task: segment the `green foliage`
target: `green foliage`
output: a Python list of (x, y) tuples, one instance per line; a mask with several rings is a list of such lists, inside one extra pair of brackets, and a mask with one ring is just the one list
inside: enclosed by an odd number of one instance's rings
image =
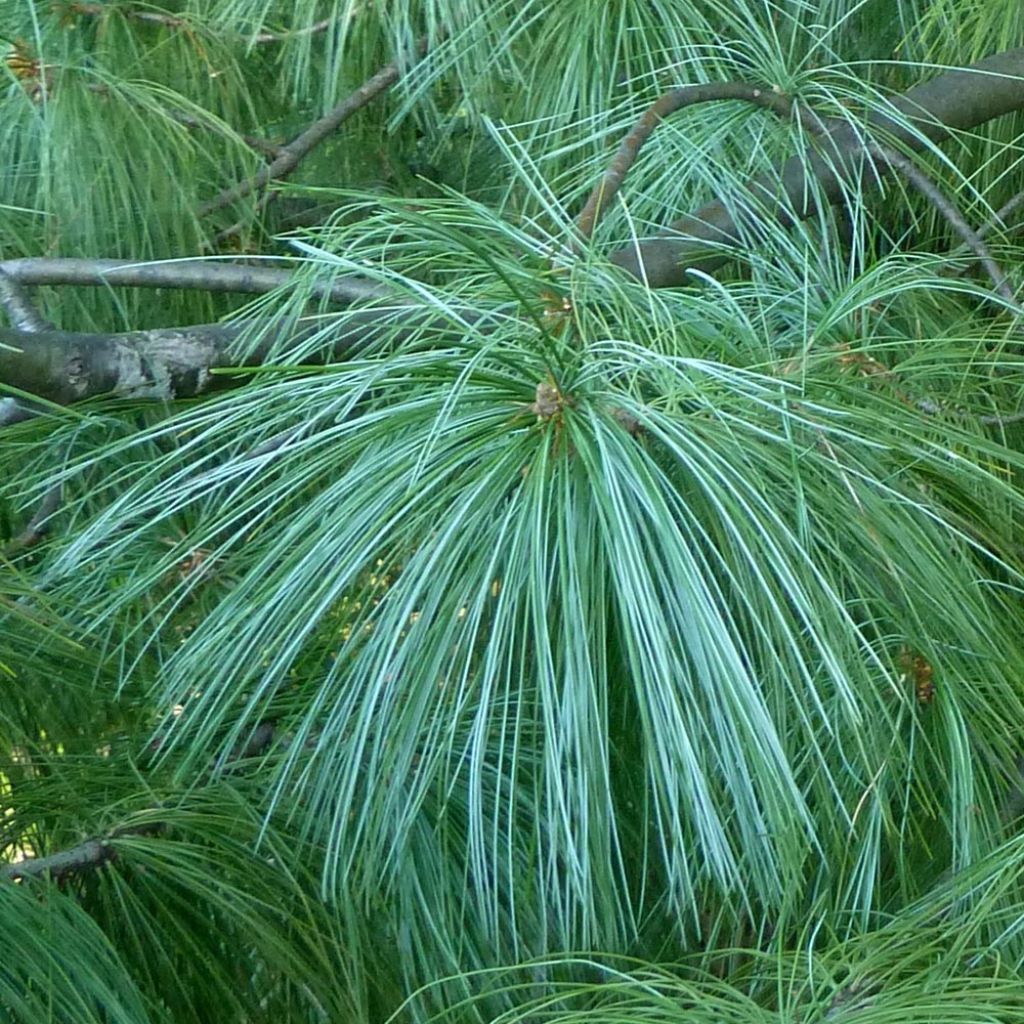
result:
[[(809, 146), (799, 125), (735, 103), (696, 106), (659, 126), (590, 244), (581, 245), (572, 220), (623, 135), (657, 94), (685, 82), (740, 79), (780, 87), (821, 113), (857, 122), (930, 69), (893, 58), (960, 64), (1020, 34), (1016, 6), (913, 2), (313, 3), (196, 0), (159, 9), (122, 3), (49, 7), (12, 0), (0, 5), (14, 50), (47, 70), (11, 72), (1, 102), (3, 253), (174, 258), (215, 246), (216, 232), (240, 220), (250, 242), (268, 225), (250, 197), (205, 220), (198, 207), (259, 165), (243, 134), (289, 136), (425, 33), (431, 48), (379, 105), (344, 127), (344, 142), (285, 190), (330, 210), (323, 223), (275, 241), (296, 267), (295, 284), (236, 313), (315, 325), (217, 396), (164, 409), (107, 401), (6, 429), (0, 456), (0, 511), (12, 537), (57, 481), (64, 499), (47, 540), (0, 563), (0, 846), (8, 860), (77, 849), (88, 837), (106, 837), (102, 865), (0, 885), (0, 911), (18, 955), (0, 958), (0, 1006), (15, 1020), (574, 1020), (965, 1019), (1020, 1019), (1020, 840), (1009, 827), (1024, 705), (1021, 612), (1020, 365), (1014, 316), (972, 275), (945, 220), (897, 180), (879, 194), (850, 186), (843, 211), (786, 227), (766, 218), (749, 182)], [(748, 242), (718, 277), (655, 293), (609, 266), (616, 248), (716, 196), (747, 212)], [(996, 124), (923, 158), (974, 223), (1008, 199), (1018, 158), (1010, 127)], [(107, 290), (45, 306), (64, 326), (134, 327), (214, 316), (211, 300)], [(355, 273), (389, 286), (394, 297), (341, 310), (312, 299), (312, 284)], [(344, 361), (318, 366), (315, 355), (371, 312), (384, 324)], [(963, 38), (935, 33), (939, 8), (965, 14)], [(394, 166), (415, 156), (437, 168), (435, 183)], [(1021, 265), (1010, 231), (997, 236), (1003, 266)]]

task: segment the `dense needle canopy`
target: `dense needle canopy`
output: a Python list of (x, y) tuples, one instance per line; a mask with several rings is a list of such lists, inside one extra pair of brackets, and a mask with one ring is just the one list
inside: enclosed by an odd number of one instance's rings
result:
[[(164, 5), (1, 2), (7, 75), (0, 97), (0, 260), (54, 256), (161, 263), (212, 254), (291, 270), (285, 284), (255, 299), (193, 289), (45, 286), (30, 297), (56, 338), (237, 321), (232, 351), (201, 398), (153, 403), (140, 394), (39, 407), (0, 437), (0, 922), (0, 1015), (18, 1021), (719, 1020), (1024, 1020), (1019, 768), (1024, 701), (1020, 319), (1018, 113), (937, 139), (891, 98), (930, 78), (1024, 43), (1020, 5), (964, 0), (613, 0), (409, 2), (198, 0)], [(623, 272), (621, 254), (717, 200), (735, 235), (670, 289)], [(742, 82), (785, 100), (713, 99), (659, 118), (590, 231), (576, 217), (645, 109), (675, 87)], [(272, 185), (238, 189), (321, 116), (373, 81), (373, 97)], [(836, 164), (840, 202), (821, 183), (822, 133), (895, 125)], [(779, 177), (790, 159), (806, 163), (806, 196), (785, 198)], [(5, 291), (4, 310), (27, 347), (33, 330)]]

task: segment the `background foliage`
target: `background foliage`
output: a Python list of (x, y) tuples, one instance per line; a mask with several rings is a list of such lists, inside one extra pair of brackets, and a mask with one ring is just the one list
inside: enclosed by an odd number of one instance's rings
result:
[[(0, 961), (0, 1008), (17, 1021), (509, 1019), (707, 1020), (1020, 1019), (1021, 955), (1017, 767), (1022, 716), (1018, 311), (995, 300), (936, 207), (896, 178), (879, 193), (851, 184), (843, 205), (788, 228), (761, 218), (748, 182), (809, 145), (800, 124), (733, 101), (691, 108), (660, 125), (588, 244), (576, 237), (572, 220), (622, 137), (656, 96), (683, 83), (741, 80), (777, 87), (822, 114), (856, 121), (923, 77), (1022, 41), (1019, 5), (963, 0), (428, 2), (197, 0), (159, 6), (3, 1), (7, 79), (1, 94), (0, 252), (170, 260), (202, 252), (290, 259), (296, 283), (256, 302), (111, 288), (39, 290), (43, 311), (63, 328), (113, 330), (242, 316), (307, 318), (319, 328), (216, 397), (166, 407), (101, 401), (6, 428), (0, 454), (0, 516), (10, 537), (57, 481), (65, 499), (46, 544), (7, 557), (0, 568), (0, 844), (14, 863), (103, 837), (102, 856), (86, 868), (0, 884), (7, 953)], [(717, 196), (748, 212), (749, 242), (715, 278), (656, 293), (608, 266), (615, 249)], [(917, 158), (973, 224), (992, 224), (990, 242), (1016, 288), (1021, 262), (1013, 219), (994, 215), (1019, 189), (1019, 118), (1011, 116)], [(204, 217), (201, 206), (262, 163), (246, 136), (285, 141), (393, 58), (407, 71), (262, 206), (255, 194)], [(394, 328), (343, 363), (314, 367), (310, 356), (362, 312), (310, 300), (312, 283), (356, 272), (393, 287)]]

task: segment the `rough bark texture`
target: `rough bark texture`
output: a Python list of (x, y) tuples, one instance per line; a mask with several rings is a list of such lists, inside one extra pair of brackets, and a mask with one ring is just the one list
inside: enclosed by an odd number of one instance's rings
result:
[[(947, 72), (892, 99), (895, 118), (876, 114), (869, 118), (865, 130), (873, 137), (920, 151), (928, 140), (939, 142), (955, 131), (968, 130), (994, 118), (1024, 108), (1024, 47), (991, 56), (966, 69)], [(742, 230), (725, 203), (719, 198), (693, 213), (672, 222), (662, 235), (640, 241), (615, 254), (612, 261), (654, 287), (678, 286), (689, 282), (688, 270), (711, 273), (728, 258), (714, 247), (740, 245)], [(783, 223), (815, 213), (814, 189), (809, 187), (809, 174), (816, 178), (829, 202), (838, 202), (842, 196), (844, 180), (853, 182), (868, 162), (872, 168), (864, 178), (884, 175), (889, 169), (877, 161), (871, 161), (863, 146), (863, 131), (847, 124), (824, 135), (816, 142), (817, 151), (788, 160), (777, 177), (756, 179), (750, 187), (760, 203)]]
[(0, 328), (0, 379), (6, 384), (59, 404), (67, 404), (100, 394), (112, 393), (122, 397), (165, 399), (197, 395), (211, 388), (210, 369), (228, 364), (228, 351), (241, 334), (239, 328), (225, 325), (202, 325), (194, 327), (112, 334), (92, 334), (58, 331), (28, 333)]
[[(239, 341), (255, 327), (252, 323), (213, 324), (122, 333), (92, 334), (61, 331), (27, 332), (0, 327), (0, 382), (62, 406), (96, 396), (166, 400), (195, 397), (218, 386), (229, 384), (230, 380), (212, 375), (212, 369), (263, 365), (277, 347), (299, 343), (305, 333), (324, 329), (322, 324), (284, 323), (262, 327), (258, 345), (246, 346), (247, 356), (239, 357)], [(324, 363), (349, 357), (353, 351), (386, 336), (400, 339), (424, 324), (439, 322), (436, 310), (390, 307), (349, 312), (325, 337), (316, 354), (305, 359), (309, 363)], [(0, 412), (0, 425), (25, 416), (6, 419)]]

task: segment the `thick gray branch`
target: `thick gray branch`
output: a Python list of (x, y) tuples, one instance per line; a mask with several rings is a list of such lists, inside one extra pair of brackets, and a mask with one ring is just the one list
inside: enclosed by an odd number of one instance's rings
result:
[[(855, 181), (867, 166), (866, 180), (876, 180), (892, 170), (882, 161), (873, 160), (865, 148), (865, 131), (911, 150), (922, 150), (929, 141), (941, 142), (954, 131), (966, 131), (997, 117), (1024, 108), (1024, 47), (991, 56), (966, 69), (949, 71), (892, 99), (895, 117), (875, 112), (864, 127), (844, 124), (815, 140), (815, 150), (787, 160), (778, 177), (762, 177), (751, 182), (750, 190), (768, 215), (783, 223), (810, 217), (816, 210), (815, 195), (822, 192), (831, 204), (842, 200), (844, 184)], [(615, 254), (611, 260), (655, 288), (687, 284), (689, 269), (712, 273), (728, 258), (718, 249), (741, 245), (742, 230), (723, 200), (719, 199), (674, 222), (659, 236), (640, 240)], [(810, 176), (817, 179), (819, 189), (811, 188)]]
[(123, 397), (171, 398), (197, 395), (212, 388), (211, 369), (230, 364), (229, 352), (239, 336), (240, 328), (220, 324), (113, 334), (89, 334), (60, 331), (29, 333), (8, 329), (0, 330), (0, 381), (53, 402), (67, 404), (97, 395), (111, 393)]
[[(283, 321), (269, 326), (251, 323), (211, 324), (120, 333), (92, 334), (53, 330), (35, 333), (0, 328), (0, 382), (62, 405), (102, 395), (166, 400), (196, 396), (231, 382), (210, 373), (219, 368), (262, 365), (281, 344), (293, 344), (318, 328)], [(392, 307), (350, 311), (315, 353), (304, 358), (307, 363), (323, 363), (347, 358), (359, 347), (384, 337), (406, 336), (412, 330), (438, 321), (439, 315), (431, 309)], [(247, 356), (239, 357), (239, 344), (245, 334), (253, 338), (258, 327), (259, 343), (246, 346)], [(401, 329), (396, 328), (397, 314), (401, 314)], [(467, 321), (475, 314), (466, 310)]]

